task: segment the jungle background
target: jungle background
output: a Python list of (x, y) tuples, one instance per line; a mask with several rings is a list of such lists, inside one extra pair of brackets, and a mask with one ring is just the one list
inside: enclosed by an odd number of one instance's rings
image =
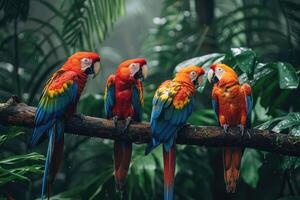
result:
[[(78, 106), (78, 112), (88, 115), (99, 117), (104, 117), (103, 94), (105, 81), (109, 74), (113, 72), (122, 60), (137, 57), (146, 57), (151, 74), (145, 81), (145, 105), (143, 119), (149, 121), (151, 109), (151, 101), (155, 90), (162, 81), (171, 78), (176, 69), (191, 63), (203, 66), (207, 69), (212, 62), (221, 62), (229, 64), (239, 73), (241, 82), (249, 82), (253, 88), (254, 104), (252, 122), (254, 127), (300, 136), (300, 91), (299, 87), (300, 65), (300, 2), (296, 0), (158, 0), (30, 0), (0, 0), (0, 102), (4, 102), (14, 93), (26, 104), (36, 106), (44, 84), (49, 76), (63, 64), (67, 57), (76, 51), (96, 51), (101, 55), (102, 72), (96, 80), (90, 80)], [(236, 193), (227, 196), (223, 179), (222, 156), (221, 149), (184, 145), (178, 145), (177, 152), (175, 191), (175, 199), (242, 199), (246, 200), (259, 199), (269, 200), (273, 199), (288, 200), (300, 199), (300, 159), (246, 148), (242, 161), (240, 181)], [(51, 199), (55, 200), (78, 199), (121, 199), (121, 195), (115, 192), (112, 155), (113, 149), (112, 141), (65, 134), (64, 160), (55, 182)], [(47, 142), (29, 151), (26, 145), (32, 130), (20, 127), (10, 127), (0, 124), (0, 199), (11, 197), (18, 199), (35, 199), (40, 197), (41, 181)], [(144, 156), (145, 145), (134, 145), (132, 162), (123, 199), (162, 199), (163, 195), (161, 147), (145, 158)], [(211, 108), (210, 97), (211, 85), (205, 82), (197, 94), (195, 110), (188, 123), (199, 125), (217, 125), (216, 118)]]

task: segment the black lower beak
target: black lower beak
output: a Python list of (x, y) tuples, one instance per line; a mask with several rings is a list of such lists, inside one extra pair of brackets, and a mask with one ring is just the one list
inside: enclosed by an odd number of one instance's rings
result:
[(134, 77), (137, 81), (139, 79), (143, 80), (144, 78), (144, 77), (141, 67), (138, 72), (134, 75)]
[(212, 81), (213, 83), (217, 83), (219, 80), (215, 74), (213, 74)]
[(92, 65), (91, 67), (88, 67), (85, 71), (85, 72), (87, 75), (94, 74), (94, 70)]
[(199, 76), (196, 76), (198, 77), (194, 80), (193, 81), (194, 86), (198, 86), (198, 80)]

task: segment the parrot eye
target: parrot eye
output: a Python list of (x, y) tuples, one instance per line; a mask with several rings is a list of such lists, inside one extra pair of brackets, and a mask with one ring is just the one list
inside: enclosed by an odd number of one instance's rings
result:
[(137, 68), (138, 66), (138, 64), (136, 63), (132, 63), (132, 65), (131, 63), (129, 67), (133, 68)]
[(219, 72), (220, 72), (224, 71), (220, 68), (217, 68), (218, 73)]
[(89, 59), (87, 58), (83, 58), (81, 61), (84, 63), (89, 63)]
[(194, 71), (192, 71), (191, 74), (192, 75), (194, 76), (198, 74)]
[(193, 82), (197, 77), (197, 75), (198, 75), (196, 71), (192, 71), (191, 73), (190, 71), (190, 78)]

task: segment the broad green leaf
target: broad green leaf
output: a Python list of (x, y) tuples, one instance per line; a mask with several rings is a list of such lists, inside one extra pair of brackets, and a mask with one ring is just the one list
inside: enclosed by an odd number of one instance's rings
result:
[(211, 54), (210, 54), (202, 56), (189, 59), (182, 62), (176, 65), (175, 69), (175, 73), (176, 72), (182, 68), (187, 67), (185, 66), (193, 65), (200, 66), (204, 67), (205, 70), (208, 70), (209, 66), (217, 60), (222, 60), (224, 58), (224, 54), (217, 53), (213, 53)]
[(293, 127), (294, 126), (300, 126), (300, 113), (290, 113), (272, 129), (274, 132), (278, 132), (278, 133), (283, 130), (289, 128)]
[(277, 67), (279, 76), (279, 84), (281, 89), (294, 89), (298, 88), (299, 82), (299, 78), (294, 67), (291, 64), (287, 63), (279, 62), (272, 65), (275, 65)]
[(242, 47), (240, 48), (232, 48), (231, 51), (235, 59), (237, 66), (252, 79), (254, 70), (255, 63), (256, 61), (256, 57), (255, 53), (251, 49)]
[(263, 123), (255, 127), (262, 130), (270, 128), (275, 123), (279, 121), (284, 119), (284, 117), (278, 117), (280, 118), (276, 118)]
[(256, 188), (257, 185), (259, 180), (259, 174), (258, 172), (262, 164), (261, 156), (259, 152), (253, 149), (246, 149), (242, 158), (241, 169), (241, 177), (245, 183), (246, 183), (252, 187), (252, 188)]
[(300, 126), (297, 126), (293, 128), (292, 129), (290, 132), (290, 134), (296, 136), (300, 136)]

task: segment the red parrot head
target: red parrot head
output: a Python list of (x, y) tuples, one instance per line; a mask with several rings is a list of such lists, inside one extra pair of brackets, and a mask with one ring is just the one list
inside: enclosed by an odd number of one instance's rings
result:
[(181, 69), (176, 73), (174, 81), (184, 82), (191, 83), (197, 86), (201, 85), (201, 84), (203, 80), (203, 76), (205, 73), (204, 69), (202, 67), (194, 66), (188, 66)]
[(230, 67), (225, 64), (212, 64), (210, 68), (211, 68), (208, 73), (208, 81), (211, 82), (217, 83), (220, 81), (225, 82), (223, 83), (230, 82), (234, 82), (238, 81), (238, 77), (235, 71)]
[(92, 77), (94, 77), (99, 73), (100, 69), (100, 57), (97, 53), (93, 52), (77, 52), (70, 56), (66, 62), (63, 66), (62, 69), (75, 71), (77, 73), (84, 73), (88, 75), (95, 75)]
[(143, 58), (135, 58), (137, 59), (133, 59), (127, 60), (121, 63), (118, 68), (116, 74), (120, 75), (122, 78), (127, 79), (136, 79), (134, 80), (142, 79), (142, 80), (146, 78), (147, 76), (148, 69), (146, 60)]

